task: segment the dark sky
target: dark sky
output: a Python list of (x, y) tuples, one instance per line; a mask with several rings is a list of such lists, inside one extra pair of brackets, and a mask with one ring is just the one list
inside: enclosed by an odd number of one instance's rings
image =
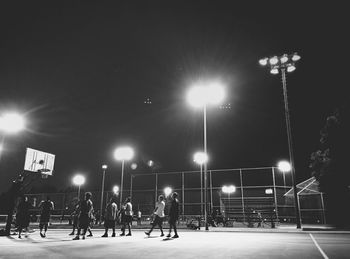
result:
[[(0, 112), (11, 109), (25, 113), (28, 123), (26, 131), (14, 136), (6, 136), (0, 162), (0, 191), (7, 189), (10, 183), (23, 169), (26, 146), (56, 154), (55, 174), (44, 183), (61, 189), (71, 184), (71, 177), (76, 172), (83, 172), (88, 178), (85, 189), (98, 189), (101, 181), (101, 164), (108, 163), (107, 188), (120, 180), (120, 163), (113, 160), (113, 151), (118, 145), (129, 144), (135, 148), (137, 171), (147, 170), (145, 163), (149, 159), (156, 161), (159, 171), (196, 170), (192, 158), (193, 152), (201, 149), (203, 129), (202, 113), (188, 106), (184, 98), (190, 82), (198, 78), (218, 78), (226, 83), (227, 95), (225, 102), (231, 104), (229, 111), (213, 107), (208, 110), (208, 151), (211, 158), (208, 168), (213, 169), (272, 166), (280, 159), (288, 156), (281, 78), (270, 74), (267, 68), (259, 66), (258, 61), (261, 57), (297, 52), (302, 56), (296, 71), (287, 75), (287, 80), (297, 179), (303, 180), (309, 177), (308, 165), (310, 153), (318, 147), (319, 131), (324, 124), (326, 116), (337, 106), (344, 106), (348, 100), (345, 90), (347, 86), (348, 72), (347, 58), (349, 50), (347, 9), (333, 2), (307, 4), (294, 1), (243, 1), (204, 1), (2, 1), (0, 5)], [(152, 105), (144, 104), (145, 98), (151, 98)]]

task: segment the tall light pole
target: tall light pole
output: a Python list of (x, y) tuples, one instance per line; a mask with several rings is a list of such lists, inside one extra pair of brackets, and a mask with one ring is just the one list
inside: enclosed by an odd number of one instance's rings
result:
[(80, 189), (81, 185), (85, 183), (85, 177), (82, 175), (79, 174), (73, 177), (73, 184), (78, 185), (78, 201), (80, 201)]
[[(25, 129), (25, 118), (17, 113), (13, 112), (7, 112), (0, 114), (0, 160), (4, 149), (4, 140), (6, 134), (14, 134), (24, 129)], [(15, 180), (12, 185), (10, 193), (12, 193), (8, 199), (9, 207), (6, 223), (5, 231), (5, 235), (8, 236), (10, 235), (11, 226), (13, 213), (15, 205), (15, 202), (20, 193), (16, 186), (20, 183), (18, 182), (23, 182), (24, 177), (20, 177), (21, 181)]]
[[(204, 132), (203, 136), (204, 144), (204, 153), (207, 154), (207, 115), (206, 117), (207, 110), (207, 106), (211, 104), (219, 104), (224, 98), (224, 93), (223, 86), (219, 82), (213, 81), (200, 81), (195, 84), (189, 91), (187, 94), (187, 100), (192, 106), (202, 108), (203, 110), (203, 124)], [(208, 230), (208, 225), (207, 216), (208, 212), (207, 203), (207, 162), (204, 162), (204, 215), (205, 225), (206, 225), (205, 229)]]
[(289, 55), (285, 54), (279, 57), (275, 56), (268, 58), (264, 58), (259, 61), (260, 65), (264, 66), (268, 65), (270, 69), (270, 74), (276, 74), (281, 73), (283, 90), (284, 102), (285, 114), (287, 134), (288, 142), (289, 156), (291, 168), (292, 183), (294, 192), (294, 199), (296, 219), (297, 228), (301, 228), (301, 218), (299, 206), (298, 202), (296, 182), (295, 175), (295, 168), (293, 151), (292, 140), (288, 102), (287, 90), (286, 79), (286, 72), (291, 72), (296, 69), (295, 64), (299, 59), (300, 61), (300, 57), (297, 53), (293, 53), (295, 54)]
[(105, 171), (107, 170), (108, 166), (104, 164), (105, 165), (102, 165), (103, 176), (102, 177), (102, 181), (101, 196), (100, 211), (100, 225), (102, 221), (103, 203), (104, 187), (105, 177)]
[(123, 146), (125, 147), (120, 147), (115, 150), (114, 153), (114, 158), (118, 161), (122, 161), (121, 181), (120, 188), (120, 209), (122, 205), (123, 184), (124, 166), (125, 161), (131, 160), (133, 158), (134, 154), (134, 152), (132, 148), (127, 146)]
[(208, 158), (207, 154), (203, 152), (196, 152), (194, 155), (194, 162), (200, 165), (200, 194), (201, 212), (201, 218), (203, 215), (203, 175), (202, 170), (203, 164), (207, 162)]
[[(222, 187), (222, 192), (228, 194), (228, 211), (230, 211), (230, 194), (235, 192), (236, 191), (236, 187), (233, 185), (228, 185), (230, 186), (225, 185), (223, 186)], [(228, 217), (228, 212), (227, 215)]]

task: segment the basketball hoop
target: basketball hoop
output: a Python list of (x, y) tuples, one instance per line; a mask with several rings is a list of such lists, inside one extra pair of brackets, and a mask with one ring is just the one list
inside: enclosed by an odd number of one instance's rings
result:
[(41, 177), (43, 179), (47, 179), (48, 178), (48, 174), (43, 174), (42, 172)]

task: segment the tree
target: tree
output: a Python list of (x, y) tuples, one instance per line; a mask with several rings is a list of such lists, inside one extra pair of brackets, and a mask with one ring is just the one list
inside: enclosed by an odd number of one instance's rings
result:
[(319, 187), (320, 191), (325, 193), (325, 202), (327, 221), (337, 227), (350, 227), (349, 220), (349, 197), (350, 199), (349, 191), (350, 179), (347, 167), (347, 154), (349, 134), (347, 130), (347, 116), (341, 116), (340, 112), (337, 108), (331, 115), (327, 117), (325, 125), (320, 132), (320, 148), (311, 154), (310, 163), (311, 174), (316, 178), (319, 183)]

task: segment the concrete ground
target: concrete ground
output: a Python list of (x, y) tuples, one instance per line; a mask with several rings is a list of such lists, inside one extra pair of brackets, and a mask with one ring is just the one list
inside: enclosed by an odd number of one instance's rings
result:
[(306, 231), (291, 229), (262, 229), (257, 231), (242, 229), (231, 229), (231, 231), (217, 228), (208, 231), (202, 230), (179, 230), (179, 239), (171, 239), (160, 237), (157, 229), (153, 231), (151, 237), (146, 237), (143, 230), (133, 230), (132, 236), (102, 238), (103, 230), (99, 229), (93, 230), (94, 237), (88, 237), (84, 240), (72, 240), (68, 229), (49, 229), (46, 238), (41, 238), (37, 230), (20, 239), (15, 234), (8, 237), (0, 237), (0, 259), (15, 258), (85, 258), (165, 258), (244, 258), (350, 258), (350, 231)]

